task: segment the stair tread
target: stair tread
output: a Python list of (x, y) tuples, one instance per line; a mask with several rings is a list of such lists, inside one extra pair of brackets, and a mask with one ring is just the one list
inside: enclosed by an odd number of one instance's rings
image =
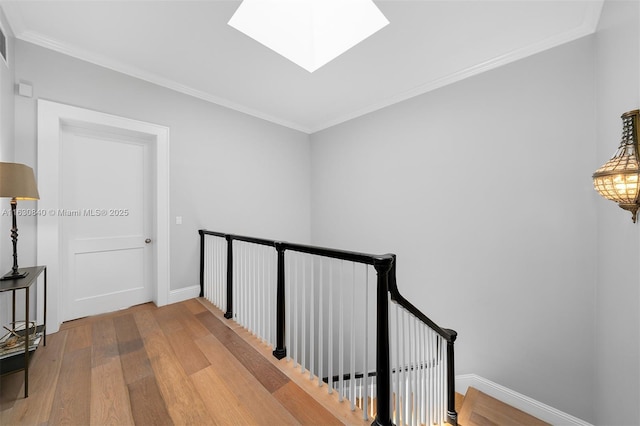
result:
[(490, 396), (470, 386), (465, 395), (458, 417), (459, 424), (463, 426), (487, 426), (498, 425), (525, 426), (540, 426), (549, 424), (535, 417)]
[(455, 398), (455, 409), (457, 413), (460, 413), (464, 402), (464, 395), (457, 392), (456, 391)]

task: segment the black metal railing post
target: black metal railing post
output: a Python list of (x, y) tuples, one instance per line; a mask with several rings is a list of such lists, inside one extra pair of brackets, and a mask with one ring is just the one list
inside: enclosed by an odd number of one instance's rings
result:
[(225, 318), (230, 319), (233, 317), (233, 239), (232, 235), (224, 235), (227, 242), (227, 278), (226, 287), (227, 291), (226, 304), (226, 311), (224, 315)]
[(200, 292), (199, 297), (204, 297), (204, 281), (205, 247), (205, 234), (203, 230), (199, 230), (200, 238)]
[(447, 422), (452, 425), (457, 426), (457, 413), (455, 409), (455, 376), (454, 353), (454, 343), (457, 337), (457, 331), (446, 329), (451, 335), (451, 339), (447, 341)]
[(285, 244), (281, 242), (275, 242), (275, 247), (277, 251), (277, 272), (276, 309), (276, 347), (272, 354), (278, 359), (282, 359), (286, 356), (285, 337), (286, 330), (285, 315)]
[(391, 257), (384, 258), (374, 261), (374, 266), (377, 273), (377, 312), (376, 335), (376, 372), (377, 414), (371, 426), (384, 426), (393, 425), (391, 411), (391, 377), (390, 354), (389, 325), (389, 275), (393, 262)]

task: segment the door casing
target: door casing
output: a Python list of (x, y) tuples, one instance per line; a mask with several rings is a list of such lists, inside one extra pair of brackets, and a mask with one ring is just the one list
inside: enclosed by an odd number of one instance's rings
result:
[(45, 100), (38, 100), (38, 150), (37, 177), (40, 196), (37, 208), (39, 212), (49, 212), (53, 214), (39, 214), (37, 218), (37, 263), (48, 267), (48, 305), (47, 332), (52, 333), (58, 330), (64, 316), (62, 272), (62, 241), (60, 237), (62, 226), (61, 218), (54, 213), (61, 209), (60, 167), (61, 161), (61, 126), (72, 125), (92, 128), (106, 128), (111, 132), (138, 133), (149, 141), (152, 152), (151, 159), (152, 176), (155, 180), (155, 187), (152, 196), (152, 207), (155, 211), (153, 226), (155, 238), (153, 246), (153, 263), (154, 281), (153, 301), (158, 307), (168, 304), (170, 287), (169, 246), (169, 128), (154, 124), (85, 109)]

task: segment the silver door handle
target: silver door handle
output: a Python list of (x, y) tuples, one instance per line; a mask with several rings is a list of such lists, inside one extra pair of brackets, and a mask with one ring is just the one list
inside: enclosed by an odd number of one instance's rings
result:
[(146, 239), (145, 240), (146, 245), (147, 244), (151, 243), (152, 240), (148, 238)]

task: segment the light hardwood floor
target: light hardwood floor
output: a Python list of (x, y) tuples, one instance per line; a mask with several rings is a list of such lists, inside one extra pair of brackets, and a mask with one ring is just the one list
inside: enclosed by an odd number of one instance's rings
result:
[(23, 376), (21, 372), (3, 376), (0, 383), (0, 424), (5, 425), (130, 425), (203, 425), (348, 424), (371, 424), (362, 420), (362, 413), (349, 411), (347, 403), (339, 403), (335, 394), (329, 395), (309, 378), (284, 360), (278, 361), (269, 354), (271, 349), (234, 323), (223, 318), (221, 312), (201, 298), (159, 308), (148, 303), (115, 313), (91, 317), (65, 323), (59, 332), (47, 337), (47, 346), (37, 349), (30, 365), (30, 397), (23, 398)]
[(460, 426), (496, 426), (500, 425), (517, 426), (549, 426), (549, 424), (522, 411), (506, 404), (488, 395), (481, 392), (474, 388), (470, 387), (462, 399), (460, 397), (458, 413), (459, 413), (458, 420)]

